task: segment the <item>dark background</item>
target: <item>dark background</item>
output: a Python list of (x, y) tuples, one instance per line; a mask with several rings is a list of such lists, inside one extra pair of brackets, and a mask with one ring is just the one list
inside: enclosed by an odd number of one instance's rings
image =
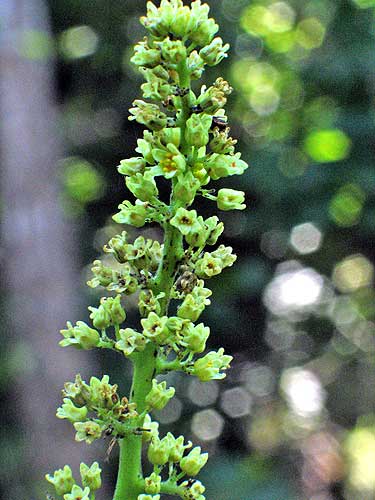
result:
[[(206, 71), (204, 83), (210, 84), (221, 74), (236, 88), (227, 107), (233, 134), (250, 167), (244, 176), (226, 179), (223, 185), (247, 191), (247, 211), (221, 214), (227, 228), (222, 243), (233, 246), (239, 258), (235, 266), (209, 283), (215, 298), (202, 319), (211, 326), (210, 348), (223, 346), (236, 357), (225, 382), (202, 384), (175, 375), (176, 399), (159, 415), (163, 431), (181, 432), (210, 452), (210, 462), (202, 476), (210, 500), (371, 500), (375, 498), (375, 331), (374, 272), (375, 196), (374, 144), (375, 128), (375, 2), (371, 0), (224, 0), (211, 2), (212, 13), (221, 26), (220, 36), (231, 44), (230, 57), (217, 68)], [(139, 96), (140, 77), (129, 62), (133, 44), (145, 35), (137, 19), (145, 12), (145, 2), (126, 0), (2, 0), (0, 6), (0, 130), (2, 233), (0, 260), (2, 273), (0, 394), (2, 401), (0, 464), (0, 498), (43, 499), (48, 489), (42, 475), (68, 463), (77, 468), (81, 460), (99, 460), (104, 466), (105, 487), (99, 498), (111, 498), (117, 450), (112, 453), (109, 464), (103, 464), (108, 442), (87, 445), (74, 443), (72, 426), (53, 417), (62, 385), (79, 371), (85, 377), (107, 373), (127, 392), (130, 367), (118, 366), (110, 355), (79, 353), (58, 348), (58, 331), (68, 320), (87, 319), (87, 306), (96, 303), (99, 296), (85, 286), (91, 261), (101, 254), (102, 245), (120, 229), (111, 222), (111, 216), (128, 193), (115, 167), (120, 160), (131, 156), (142, 129), (127, 119), (132, 100)], [(212, 214), (212, 207), (200, 206), (203, 214)]]

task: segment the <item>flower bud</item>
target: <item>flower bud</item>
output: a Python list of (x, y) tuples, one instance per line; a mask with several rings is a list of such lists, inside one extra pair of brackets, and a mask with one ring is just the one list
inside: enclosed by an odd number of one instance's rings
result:
[(234, 189), (223, 188), (218, 191), (217, 201), (217, 205), (219, 209), (224, 211), (235, 210), (242, 210), (246, 208), (246, 206), (243, 202), (245, 198), (245, 193), (242, 191), (232, 190)]
[(158, 384), (156, 379), (152, 379), (152, 389), (147, 395), (145, 399), (146, 404), (151, 408), (157, 410), (161, 410), (166, 406), (170, 399), (172, 399), (175, 393), (175, 388), (171, 387), (167, 389), (166, 382), (164, 381)]
[(156, 494), (160, 492), (161, 482), (161, 476), (153, 472), (150, 476), (145, 478), (145, 492), (152, 495)]
[(53, 476), (49, 474), (45, 475), (46, 480), (53, 485), (56, 491), (57, 495), (61, 496), (67, 493), (70, 493), (72, 489), (75, 484), (75, 481), (72, 475), (72, 469), (66, 464), (63, 469), (59, 469), (54, 472)]
[(88, 444), (90, 444), (97, 439), (100, 439), (102, 434), (102, 430), (100, 425), (98, 423), (90, 421), (85, 422), (78, 422), (74, 423), (74, 427), (77, 432), (75, 437), (76, 441), (81, 442), (79, 441), (84, 441)]
[(168, 461), (170, 450), (170, 445), (169, 438), (166, 436), (161, 440), (158, 438), (153, 437), (149, 446), (148, 451), (148, 458), (150, 462), (154, 465), (165, 465)]
[(91, 492), (98, 490), (102, 486), (101, 475), (101, 469), (99, 466), (98, 462), (94, 462), (89, 468), (85, 463), (80, 463), (80, 473), (82, 481), (82, 487), (89, 487)]
[(178, 307), (177, 315), (181, 318), (188, 319), (192, 321), (196, 321), (204, 310), (205, 306), (204, 302), (196, 299), (191, 293), (185, 296), (183, 303)]
[(180, 463), (180, 467), (183, 472), (190, 476), (195, 476), (199, 473), (202, 468), (206, 463), (208, 459), (208, 453), (201, 453), (201, 447), (194, 447), (187, 456), (181, 459)]
[(111, 318), (112, 323), (115, 324), (121, 324), (125, 321), (126, 317), (126, 313), (121, 304), (121, 297), (122, 296), (118, 295), (114, 298), (107, 298), (105, 302), (109, 310)]
[(86, 421), (88, 410), (86, 406), (83, 406), (79, 408), (75, 406), (71, 399), (67, 398), (63, 398), (63, 404), (57, 410), (56, 416), (61, 419), (67, 419), (73, 423)]
[(209, 44), (217, 32), (219, 28), (213, 19), (209, 19), (205, 20), (198, 25), (196, 29), (190, 35), (190, 40), (197, 45), (203, 47)]
[(142, 495), (138, 495), (137, 500), (160, 500), (160, 495), (156, 495), (140, 494)]
[(194, 146), (199, 148), (208, 144), (209, 140), (209, 132), (211, 125), (212, 121), (212, 117), (206, 114), (192, 114), (186, 123), (185, 138), (189, 145)]
[(148, 171), (147, 173), (143, 174), (138, 173), (130, 177), (126, 177), (126, 184), (129, 190), (139, 199), (144, 202), (150, 201), (158, 195), (158, 190), (155, 181)]
[(78, 485), (74, 485), (70, 493), (64, 495), (64, 500), (90, 500), (90, 489), (86, 486), (83, 491)]
[(120, 174), (128, 176), (137, 174), (138, 173), (143, 173), (145, 169), (146, 165), (146, 161), (144, 158), (140, 157), (133, 157), (133, 158), (122, 160), (120, 161), (120, 165), (117, 167)]
[(221, 370), (225, 370), (228, 368), (231, 361), (233, 359), (232, 356), (224, 355), (224, 349), (220, 348), (218, 352), (212, 351), (210, 352), (203, 357), (195, 361), (192, 371), (192, 374), (197, 376), (202, 382), (204, 382), (216, 379), (221, 379), (225, 378), (225, 374), (221, 373)]
[(138, 147), (137, 147), (135, 151), (141, 154), (148, 164), (153, 164), (152, 150), (153, 150), (152, 144), (147, 140), (145, 139), (138, 139), (137, 142)]

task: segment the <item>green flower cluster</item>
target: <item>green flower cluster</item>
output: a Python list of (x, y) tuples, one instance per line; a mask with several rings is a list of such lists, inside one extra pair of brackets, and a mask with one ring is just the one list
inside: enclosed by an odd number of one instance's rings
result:
[(81, 376), (77, 375), (75, 381), (66, 383), (63, 391), (63, 404), (57, 410), (56, 416), (61, 419), (67, 419), (72, 423), (76, 431), (75, 439), (78, 441), (84, 441), (89, 444), (96, 440), (101, 438), (103, 434), (115, 437), (123, 437), (125, 434), (134, 432), (134, 425), (137, 424), (139, 416), (137, 412), (135, 403), (130, 403), (126, 397), (120, 398), (117, 392), (117, 385), (110, 385), (108, 375), (104, 375), (101, 380), (95, 377), (91, 377), (89, 384), (82, 380)]
[[(163, 409), (175, 394), (175, 389), (158, 377), (171, 371), (181, 371), (204, 382), (223, 378), (232, 359), (222, 348), (205, 354), (210, 328), (198, 320), (210, 302), (211, 292), (205, 282), (234, 264), (236, 258), (231, 247), (217, 243), (225, 227), (216, 215), (204, 219), (192, 205), (199, 195), (211, 201), (222, 211), (245, 209), (244, 192), (225, 187), (218, 190), (207, 186), (213, 181), (244, 173), (248, 166), (235, 149), (237, 141), (231, 137), (224, 108), (233, 88), (222, 78), (217, 78), (211, 86), (193, 86), (207, 66), (217, 66), (227, 55), (229, 46), (216, 36), (219, 27), (209, 16), (209, 6), (197, 0), (186, 6), (181, 0), (161, 0), (160, 6), (147, 2), (147, 14), (141, 21), (149, 35), (136, 45), (132, 61), (143, 75), (142, 98), (134, 101), (129, 118), (145, 127), (142, 138), (137, 140), (136, 156), (121, 161), (118, 169), (132, 198), (119, 204), (119, 211), (113, 218), (115, 222), (141, 228), (150, 222), (164, 233), (164, 243), (141, 235), (131, 241), (126, 230), (115, 236), (105, 245), (103, 258), (94, 262), (89, 287), (103, 287), (110, 295), (102, 297), (97, 307), (89, 307), (92, 326), (79, 320), (75, 326), (68, 322), (60, 346), (72, 346), (80, 349), (107, 348), (130, 360), (135, 371), (129, 397), (120, 397), (106, 375), (101, 380), (92, 376), (88, 385), (78, 374), (74, 383), (67, 383), (63, 392), (63, 403), (57, 412), (57, 417), (68, 420), (74, 425), (77, 440), (91, 443), (104, 435), (111, 435), (120, 446), (119, 476), (113, 500), (159, 500), (162, 494), (172, 494), (186, 500), (204, 500), (204, 487), (195, 477), (207, 461), (208, 455), (190, 443), (185, 444), (183, 436), (176, 438), (170, 433), (160, 438), (157, 422), (152, 421), (148, 413)], [(67, 466), (46, 479), (53, 483), (65, 500), (92, 499), (91, 493), (100, 482), (82, 478), (82, 488), (76, 485)], [(127, 323), (127, 315), (122, 304), (128, 296), (136, 293), (140, 318), (139, 327)], [(142, 446), (148, 444), (147, 457), (154, 471), (144, 479), (141, 463)], [(170, 203), (160, 200), (159, 189), (168, 181), (170, 186)], [(86, 477), (97, 473), (81, 467)]]
[(52, 475), (48, 474), (45, 476), (47, 481), (51, 483), (54, 487), (57, 495), (63, 496), (64, 500), (92, 500), (94, 492), (100, 488), (102, 484), (101, 475), (101, 469), (98, 463), (94, 462), (90, 467), (83, 463), (80, 464), (80, 474), (82, 487), (78, 486), (72, 474), (71, 468), (66, 464), (63, 469), (56, 470)]

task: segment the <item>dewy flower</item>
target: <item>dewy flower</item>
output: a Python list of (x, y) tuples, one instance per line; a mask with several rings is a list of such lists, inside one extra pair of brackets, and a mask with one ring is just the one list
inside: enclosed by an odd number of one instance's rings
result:
[(219, 209), (224, 211), (233, 210), (244, 210), (247, 206), (243, 203), (245, 199), (245, 193), (242, 191), (232, 190), (234, 189), (223, 188), (218, 191), (217, 200), (217, 205)]

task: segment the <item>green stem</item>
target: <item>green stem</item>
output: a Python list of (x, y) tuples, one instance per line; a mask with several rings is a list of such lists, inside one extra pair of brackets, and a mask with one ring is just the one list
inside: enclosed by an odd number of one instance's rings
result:
[[(119, 441), (120, 450), (119, 465), (117, 482), (113, 500), (137, 500), (138, 495), (143, 492), (142, 453), (142, 437), (135, 434), (129, 434)], [(182, 234), (167, 221), (163, 224), (164, 234), (164, 249), (159, 268), (153, 281), (152, 289), (155, 295), (162, 292), (166, 295), (161, 300), (161, 315), (167, 315), (171, 292), (174, 281), (178, 263), (182, 258), (184, 254)], [(137, 413), (141, 414), (146, 408), (145, 399), (152, 386), (152, 380), (156, 373), (156, 347), (150, 343), (143, 352), (133, 354), (131, 358), (134, 366), (130, 401), (137, 404)], [(185, 96), (181, 101), (181, 114), (179, 118), (179, 124), (182, 134), (181, 149), (184, 153), (187, 149), (184, 137), (186, 126), (186, 121), (189, 116), (189, 96)], [(179, 82), (182, 88), (190, 88), (190, 76), (185, 60), (179, 65)], [(170, 214), (174, 213), (179, 204), (174, 195), (174, 180), (172, 184), (171, 203), (169, 209)], [(135, 428), (143, 426), (144, 417), (140, 417), (136, 423)], [(173, 494), (172, 490), (176, 491), (170, 483), (164, 486)]]

